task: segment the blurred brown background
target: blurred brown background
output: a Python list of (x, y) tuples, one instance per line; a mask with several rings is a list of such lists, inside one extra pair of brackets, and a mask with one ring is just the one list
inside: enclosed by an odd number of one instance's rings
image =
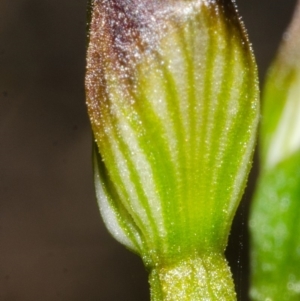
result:
[[(99, 216), (93, 189), (91, 155), (91, 132), (85, 108), (84, 89), (86, 0), (0, 0), (0, 301), (53, 301), (57, 300), (72, 301), (145, 301), (149, 300), (147, 276), (139, 258), (126, 250), (109, 236)], [(274, 54), (283, 33), (290, 19), (296, 0), (236, 0), (252, 41), (262, 78)], [(247, 214), (257, 168), (251, 174), (251, 180), (235, 221), (227, 252), (235, 278), (239, 300), (247, 301), (248, 271)]]

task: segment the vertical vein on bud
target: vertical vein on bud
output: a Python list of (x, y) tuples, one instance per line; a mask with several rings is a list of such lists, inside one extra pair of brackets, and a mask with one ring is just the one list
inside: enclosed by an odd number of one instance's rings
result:
[[(94, 155), (94, 160), (98, 168), (95, 168), (95, 183), (97, 198), (100, 201), (99, 206), (105, 223), (110, 231), (118, 241), (122, 242), (125, 245), (132, 250), (136, 252), (140, 252), (145, 251), (144, 242), (140, 233), (139, 229), (132, 218), (128, 213), (128, 212), (121, 202), (118, 202), (119, 198), (119, 195), (114, 185), (110, 180), (108, 175), (105, 172), (105, 168), (99, 166), (102, 164), (99, 154), (97, 154), (97, 150), (95, 150)], [(121, 218), (117, 215), (122, 215), (122, 218)]]

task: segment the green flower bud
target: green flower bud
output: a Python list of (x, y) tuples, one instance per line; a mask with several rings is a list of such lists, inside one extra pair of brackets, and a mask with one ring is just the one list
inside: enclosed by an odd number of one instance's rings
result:
[(170, 0), (101, 0), (93, 3), (87, 59), (86, 87), (88, 109), (97, 146), (95, 153), (95, 185), (101, 213), (108, 229), (115, 238), (133, 251), (139, 254), (150, 273), (151, 296), (153, 301), (166, 300), (236, 300), (231, 274), (224, 256), (231, 223), (242, 194), (250, 166), (255, 140), (259, 113), (256, 65), (244, 30), (240, 23), (235, 7), (230, 1)]
[(288, 301), (300, 300), (300, 241), (299, 237), (300, 227), (299, 215), (300, 211), (299, 201), (300, 195), (300, 62), (300, 0), (294, 18), (285, 36), (276, 59), (272, 66), (268, 75), (263, 95), (263, 104), (260, 142), (261, 146), (260, 153), (262, 166), (262, 170), (253, 202), (250, 223), (250, 228), (252, 236), (252, 277), (251, 296), (253, 300)]
[(277, 57), (275, 61), (270, 69), (264, 90), (263, 97), (263, 106), (262, 108), (263, 114), (261, 130), (261, 150), (262, 164), (267, 168), (271, 168), (278, 163), (300, 150), (300, 136), (299, 132), (300, 124), (300, 35), (300, 9), (298, 4), (297, 10), (289, 29), (285, 35)]

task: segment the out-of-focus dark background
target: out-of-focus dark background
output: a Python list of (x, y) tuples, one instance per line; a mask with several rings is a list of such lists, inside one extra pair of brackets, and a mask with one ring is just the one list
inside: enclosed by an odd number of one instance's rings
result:
[[(86, 0), (0, 0), (0, 301), (53, 301), (57, 300), (72, 301), (134, 301), (149, 300), (147, 275), (139, 258), (114, 241), (107, 232), (100, 218), (94, 194), (91, 159), (91, 132), (86, 111), (84, 93)], [(289, 22), (296, 0), (237, 0), (237, 4), (249, 33), (257, 60), (262, 81), (268, 66), (274, 55), (282, 35)], [(257, 171), (256, 167), (251, 175), (251, 180), (235, 220), (227, 252), (234, 274), (239, 300), (247, 301), (248, 277), (248, 262), (247, 221), (248, 209)]]

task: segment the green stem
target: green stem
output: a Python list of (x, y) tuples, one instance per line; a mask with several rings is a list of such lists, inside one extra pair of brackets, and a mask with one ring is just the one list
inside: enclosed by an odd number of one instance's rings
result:
[(204, 300), (211, 301), (232, 301), (236, 300), (236, 295), (230, 270), (226, 260), (222, 254), (217, 253), (201, 256), (192, 256), (168, 266), (154, 268), (151, 272), (149, 279), (151, 290), (151, 301), (200, 301)]

